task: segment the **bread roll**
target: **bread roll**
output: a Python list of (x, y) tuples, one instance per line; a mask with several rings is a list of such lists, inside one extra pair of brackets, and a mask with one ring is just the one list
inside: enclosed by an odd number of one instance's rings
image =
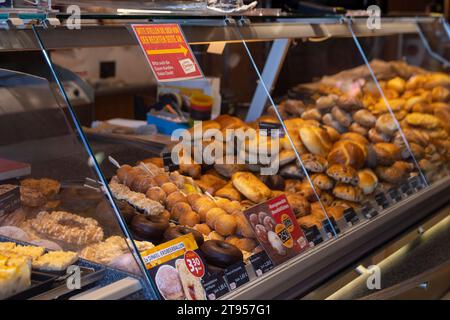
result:
[(375, 116), (369, 111), (365, 109), (362, 109), (357, 111), (353, 114), (353, 118), (355, 122), (365, 127), (370, 128), (374, 126), (377, 120)]
[(306, 126), (301, 128), (300, 128), (299, 132), (300, 136), (302, 142), (305, 146), (311, 153), (320, 155), (325, 157), (331, 149), (331, 140), (327, 132), (323, 129), (318, 127), (310, 126)]
[(377, 119), (375, 127), (376, 127), (377, 131), (384, 134), (388, 136), (392, 136), (398, 129), (398, 127), (394, 119), (391, 114), (383, 114)]
[(171, 218), (175, 220), (178, 220), (180, 216), (184, 214), (185, 213), (192, 211), (192, 209), (190, 205), (188, 203), (184, 202), (178, 202), (180, 203), (176, 203), (172, 208), (171, 213)]
[(211, 231), (210, 227), (207, 224), (203, 223), (201, 224), (196, 224), (193, 228), (201, 233), (205, 236), (207, 236)]
[(216, 191), (224, 187), (227, 183), (226, 181), (214, 175), (210, 174), (205, 174), (201, 176), (200, 180), (195, 180), (196, 184), (202, 189), (202, 191), (210, 193), (212, 195), (214, 195)]
[(371, 128), (368, 132), (368, 138), (369, 138), (371, 142), (375, 143), (382, 142), (389, 142), (390, 140), (390, 136), (384, 134), (379, 132), (374, 128)]
[(308, 215), (311, 211), (311, 206), (307, 199), (302, 196), (299, 194), (288, 193), (287, 198), (289, 205), (290, 203), (291, 208), (296, 216), (297, 217)]
[(237, 189), (235, 188), (234, 187), (231, 181), (229, 182), (222, 188), (216, 191), (217, 192), (213, 195), (220, 197), (225, 198), (230, 200), (241, 201), (242, 199), (241, 195)]
[(363, 193), (367, 195), (373, 193), (375, 190), (378, 184), (378, 179), (374, 172), (370, 169), (364, 169), (359, 171), (358, 172), (358, 184), (359, 188), (363, 191)]
[(334, 184), (333, 180), (328, 176), (326, 174), (320, 173), (319, 174), (315, 174), (311, 175), (311, 179), (314, 185), (318, 188), (322, 190), (329, 190), (333, 188)]
[(324, 124), (333, 128), (340, 133), (343, 133), (347, 131), (347, 128), (339, 123), (333, 116), (331, 113), (327, 113), (322, 117), (322, 121)]
[(353, 119), (352, 118), (350, 114), (344, 111), (340, 108), (336, 106), (332, 108), (331, 113), (334, 119), (341, 125), (345, 127), (349, 127)]
[(330, 138), (331, 142), (336, 142), (340, 137), (340, 133), (334, 128), (330, 126), (326, 125), (322, 125), (321, 127), (327, 132)]
[(221, 235), (223, 236), (227, 236), (235, 233), (237, 225), (235, 217), (231, 215), (227, 214), (223, 214), (217, 216), (214, 222), (214, 227), (217, 232)]
[(361, 145), (365, 146), (370, 143), (369, 142), (363, 135), (353, 132), (346, 132), (341, 135), (340, 140), (348, 140), (360, 143)]
[(327, 161), (331, 164), (340, 164), (344, 165), (351, 166), (357, 169), (361, 168), (364, 164), (366, 160), (367, 152), (367, 147), (360, 143), (354, 141), (348, 140), (340, 140), (334, 144), (332, 149), (328, 155)]
[(232, 175), (232, 180), (233, 186), (241, 193), (246, 197), (255, 203), (259, 203), (265, 201), (270, 197), (271, 193), (270, 189), (255, 176), (251, 173), (247, 172), (238, 172)]
[(427, 129), (433, 129), (439, 126), (439, 119), (432, 115), (423, 113), (412, 113), (407, 115), (405, 119), (408, 124), (410, 125), (419, 127)]
[(209, 210), (206, 215), (206, 222), (209, 227), (214, 229), (215, 227), (215, 222), (217, 218), (221, 215), (227, 215), (227, 214), (223, 209), (219, 208), (213, 208)]
[(353, 122), (349, 127), (349, 131), (352, 132), (357, 133), (361, 135), (366, 136), (368, 133), (368, 129), (366, 127), (362, 126), (355, 122)]
[(179, 217), (179, 221), (180, 225), (192, 227), (200, 223), (200, 218), (198, 214), (196, 212), (192, 211), (189, 211), (184, 213)]
[(299, 184), (296, 188), (298, 193), (309, 201), (314, 202), (314, 201), (318, 201), (317, 196), (321, 197), (320, 196), (320, 189), (316, 188), (314, 189), (309, 182), (310, 181), (305, 180)]
[(329, 167), (326, 172), (328, 176), (329, 176), (335, 180), (335, 181), (343, 183), (349, 183), (355, 185), (359, 184), (358, 183), (358, 178), (357, 171), (353, 168), (349, 166), (340, 164), (334, 164)]
[(374, 144), (373, 148), (376, 154), (377, 159), (377, 163), (381, 165), (392, 165), (395, 161), (400, 160), (401, 156), (401, 150), (399, 147), (392, 143), (378, 143)]
[(328, 161), (323, 157), (322, 156), (309, 153), (306, 153), (301, 155), (301, 160), (305, 168), (309, 171), (318, 173), (319, 172), (323, 172), (327, 169), (328, 165)]
[(396, 91), (400, 94), (401, 94), (405, 91), (406, 85), (406, 81), (399, 77), (395, 77), (387, 82), (387, 86), (388, 88)]
[(319, 110), (315, 108), (312, 108), (307, 110), (302, 113), (301, 118), (305, 120), (313, 120), (320, 121), (322, 117), (322, 115)]
[(397, 161), (391, 166), (381, 166), (377, 167), (375, 171), (377, 175), (380, 179), (390, 183), (396, 184), (401, 182), (408, 178), (410, 172), (414, 169), (413, 165), (407, 162), (403, 161)]
[(361, 199), (362, 193), (360, 188), (349, 184), (345, 184), (339, 183), (334, 187), (333, 191), (333, 195), (337, 198), (349, 201), (359, 202)]

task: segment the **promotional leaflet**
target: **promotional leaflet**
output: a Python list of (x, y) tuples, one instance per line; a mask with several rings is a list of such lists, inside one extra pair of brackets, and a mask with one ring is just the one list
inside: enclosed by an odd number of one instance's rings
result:
[(309, 247), (308, 242), (303, 232), (299, 226), (285, 195), (271, 199), (263, 203), (247, 209), (244, 213), (246, 217), (249, 221), (256, 234), (257, 238), (264, 248), (268, 255), (276, 266), (286, 261), (295, 256)]
[(150, 276), (153, 280), (161, 297), (166, 300), (206, 300), (205, 291), (202, 285), (202, 279), (207, 273), (205, 264), (198, 252), (198, 247), (192, 234), (187, 234), (145, 251), (141, 254)]

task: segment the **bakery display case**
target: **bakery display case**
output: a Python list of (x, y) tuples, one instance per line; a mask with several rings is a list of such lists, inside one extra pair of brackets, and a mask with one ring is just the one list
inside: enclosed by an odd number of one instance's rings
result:
[[(135, 298), (149, 297), (148, 283), (137, 259), (141, 257), (134, 253), (152, 247), (148, 242), (130, 242), (131, 238), (122, 224), (134, 212), (133, 208), (122, 202), (112, 206), (102, 186), (102, 176), (83, 135), (63, 99), (40, 51), (27, 51), (15, 52), (14, 60), (10, 60), (9, 49), (4, 47), (1, 52), (2, 60), (0, 72), (1, 92), (1, 134), (0, 159), (1, 177), (0, 246), (1, 298), (26, 299), (48, 299), (57, 297), (74, 298), (83, 295), (83, 291), (72, 291), (76, 289), (88, 289), (94, 286), (106, 288), (114, 282), (118, 290), (111, 289), (104, 297), (126, 297), (136, 293)], [(66, 271), (68, 276), (75, 271), (75, 286), (70, 289), (65, 280)], [(123, 218), (117, 219), (118, 207)]]
[[(55, 127), (58, 122), (70, 132), (70, 140), (55, 139), (55, 145), (42, 141), (35, 135), (24, 135), (23, 140), (32, 138), (39, 148), (30, 149), (5, 134), (9, 160), (31, 163), (33, 171), (11, 183), (43, 193), (51, 186), (59, 189), (19, 222), (6, 219), (2, 225), (21, 229), (27, 236), (44, 228), (54, 218), (95, 222), (103, 237), (81, 244), (57, 244), (64, 250), (76, 251), (82, 259), (133, 274), (142, 282), (146, 299), (229, 299), (294, 298), (299, 297), (421, 219), (448, 201), (448, 128), (445, 119), (449, 116), (446, 47), (449, 38), (442, 20), (431, 18), (382, 18), (381, 29), (368, 29), (365, 20), (339, 17), (304, 19), (293, 16), (174, 17), (135, 15), (83, 15), (81, 29), (69, 30), (64, 26), (67, 16), (57, 15), (59, 23), (48, 21), (46, 27), (36, 25), (32, 28), (0, 30), (2, 61), (5, 72), (42, 82), (46, 87), (43, 104), (54, 101), (55, 107), (46, 117), (40, 117), (32, 107), (37, 101), (38, 93), (25, 88), (26, 96), (20, 95), (20, 115), (10, 119), (6, 108), (1, 117), (17, 129), (16, 121), (27, 131), (34, 127), (18, 119), (22, 116), (43, 120), (42, 127)], [(201, 78), (157, 82), (134, 31), (136, 26), (178, 26), (189, 45), (184, 54), (201, 73)], [(110, 85), (108, 100), (94, 93), (90, 103), (95, 106), (92, 123), (83, 120), (75, 104), (68, 78), (78, 71), (78, 78), (91, 82), (68, 58), (83, 49), (93, 56), (96, 50), (114, 50), (122, 48), (122, 60), (95, 60), (101, 80)], [(198, 252), (206, 268), (205, 277), (201, 283), (185, 275), (177, 259), (173, 264), (151, 265), (152, 246), (164, 248), (187, 234), (193, 234), (192, 251)], [(139, 88), (128, 87), (124, 93), (120, 80), (144, 78)], [(170, 286), (161, 279), (171, 278), (176, 273), (181, 280)], [(64, 185), (79, 189), (63, 197)], [(40, 66), (28, 62), (30, 56), (38, 57)], [(45, 122), (59, 114), (60, 121)], [(126, 76), (114, 82), (121, 71)], [(127, 72), (127, 65), (133, 65), (133, 72)]]

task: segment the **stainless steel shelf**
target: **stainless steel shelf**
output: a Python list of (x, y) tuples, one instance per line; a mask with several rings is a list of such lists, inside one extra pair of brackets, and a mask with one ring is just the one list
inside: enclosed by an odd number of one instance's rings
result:
[[(332, 37), (351, 37), (347, 23), (339, 19), (293, 19), (283, 18), (268, 22), (249, 23), (239, 27), (235, 24), (227, 25), (224, 20), (219, 19), (213, 20), (206, 19), (202, 20), (182, 19), (156, 19), (153, 23), (180, 23), (189, 43), (196, 44), (224, 41), (233, 42), (239, 42), (243, 39), (247, 41), (270, 41), (275, 39), (290, 38)], [(104, 25), (95, 20), (90, 20), (78, 30), (70, 30), (63, 26), (47, 29), (39, 28), (41, 36), (47, 48), (51, 50), (72, 48), (91, 47), (131, 46), (138, 45), (126, 26), (130, 23), (147, 23), (151, 20), (144, 19), (114, 20), (108, 25)], [(353, 28), (357, 36), (363, 37), (413, 33), (417, 32), (416, 23), (438, 23), (438, 18), (390, 18), (381, 20), (381, 30), (371, 30), (367, 28), (366, 19), (352, 19)], [(23, 29), (0, 29), (0, 51), (27, 50), (38, 50), (38, 46), (34, 38), (33, 31), (28, 28)], [(238, 33), (238, 27), (242, 37)]]
[(309, 291), (323, 281), (359, 259), (369, 252), (376, 248), (416, 223), (443, 205), (450, 201), (450, 177), (446, 178), (398, 203), (387, 209), (373, 219), (364, 221), (336, 239), (331, 240), (316, 248), (281, 265), (253, 281), (222, 297), (224, 299), (243, 299), (247, 300), (264, 299), (293, 299)]

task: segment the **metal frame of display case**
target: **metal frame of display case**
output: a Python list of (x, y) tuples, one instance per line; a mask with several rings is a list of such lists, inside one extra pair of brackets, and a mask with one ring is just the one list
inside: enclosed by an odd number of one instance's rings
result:
[[(70, 30), (62, 26), (45, 26), (45, 32), (39, 34), (46, 48), (41, 48), (32, 30), (24, 26), (8, 23), (9, 16), (1, 22), (0, 15), (0, 51), (49, 50), (84, 47), (127, 46), (137, 45), (126, 26), (130, 23), (168, 23), (168, 22), (181, 24), (189, 44), (204, 44), (212, 42), (237, 42), (274, 41), (261, 75), (265, 86), (260, 83), (256, 89), (251, 107), (247, 115), (247, 120), (251, 120), (259, 116), (268, 97), (265, 93), (276, 81), (290, 43), (290, 38), (353, 37), (344, 17), (304, 19), (281, 17), (265, 17), (268, 21), (254, 21), (248, 17), (219, 17), (202, 19), (185, 17), (121, 16), (117, 24), (105, 25), (82, 25), (81, 30)], [(306, 292), (326, 279), (420, 220), (450, 200), (449, 196), (450, 176), (426, 188), (385, 210), (377, 216), (369, 220), (364, 220), (336, 238), (332, 239), (309, 251), (288, 261), (269, 272), (224, 296), (223, 299), (257, 299), (294, 298)], [(421, 18), (390, 18), (382, 19), (383, 28), (379, 30), (367, 30), (365, 19), (352, 19), (352, 30), (357, 37), (417, 33), (417, 23), (439, 23), (440, 19), (425, 17)], [(113, 19), (114, 16), (103, 16), (104, 19)], [(26, 17), (14, 17), (28, 22)], [(66, 16), (62, 15), (58, 18), (64, 20)], [(444, 28), (449, 28), (444, 21)]]

